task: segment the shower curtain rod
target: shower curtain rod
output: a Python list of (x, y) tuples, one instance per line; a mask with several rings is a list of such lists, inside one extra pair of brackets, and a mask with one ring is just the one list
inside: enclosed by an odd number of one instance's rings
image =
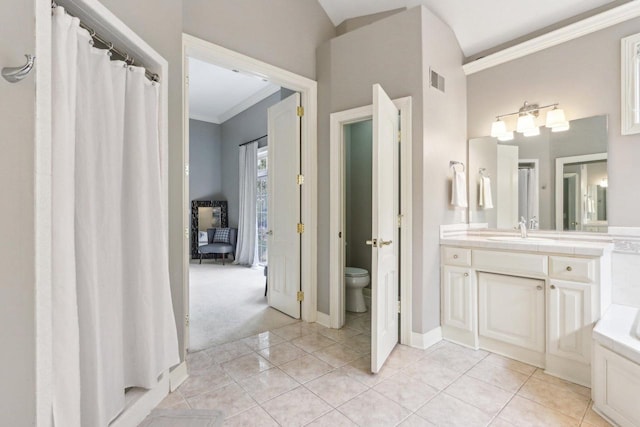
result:
[(260, 137), (249, 141), (241, 144), (239, 144), (239, 146), (243, 146), (260, 140), (267, 137), (269, 135), (265, 135)]
[[(109, 52), (117, 55), (130, 65), (134, 65), (135, 59), (126, 52), (124, 52), (114, 47), (113, 43), (106, 40), (96, 33), (96, 31), (89, 27), (80, 20), (80, 27), (88, 31), (93, 40), (98, 41), (102, 45), (108, 48)], [(145, 76), (150, 80), (154, 82), (159, 82), (160, 80), (158, 74), (153, 73), (149, 71), (145, 67)], [(59, 6), (54, 0), (51, 3), (52, 10), (53, 9)], [(70, 14), (66, 9), (64, 12), (73, 17), (76, 17)]]

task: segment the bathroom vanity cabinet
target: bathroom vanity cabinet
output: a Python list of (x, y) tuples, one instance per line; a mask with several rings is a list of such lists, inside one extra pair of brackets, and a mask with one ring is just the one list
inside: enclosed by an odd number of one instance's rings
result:
[(491, 242), (484, 245), (476, 238), (469, 247), (444, 243), (441, 247), (442, 278), (441, 289), (441, 324), (444, 338), (473, 348), (481, 348), (543, 368), (548, 373), (586, 386), (590, 386), (591, 336), (593, 326), (610, 302), (610, 251), (603, 245), (590, 245), (586, 248), (577, 249), (565, 243), (556, 245), (498, 244)]

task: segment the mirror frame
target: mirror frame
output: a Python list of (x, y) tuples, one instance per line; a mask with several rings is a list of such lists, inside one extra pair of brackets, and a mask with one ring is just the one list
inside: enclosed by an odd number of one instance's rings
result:
[(640, 55), (640, 33), (638, 33), (621, 39), (621, 69), (622, 73), (621, 80), (621, 135), (630, 135), (640, 133), (640, 117), (637, 112), (640, 111), (640, 100), (637, 95), (640, 84), (640, 65), (638, 60)]
[(564, 166), (568, 164), (608, 160), (608, 152), (600, 153), (556, 158), (555, 185), (555, 227), (557, 231), (565, 231), (563, 228), (563, 208), (564, 188), (563, 184), (564, 172)]
[[(198, 208), (203, 207), (221, 207), (221, 228), (228, 228), (228, 205), (227, 201), (192, 200), (191, 205), (191, 259), (200, 259), (200, 255), (198, 252)], [(203, 254), (203, 258), (211, 258), (214, 254)]]

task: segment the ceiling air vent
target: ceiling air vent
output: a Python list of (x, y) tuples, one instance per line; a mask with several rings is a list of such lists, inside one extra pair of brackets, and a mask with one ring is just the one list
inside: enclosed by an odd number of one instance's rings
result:
[(445, 91), (445, 80), (443, 76), (434, 71), (434, 70), (430, 69), (430, 86), (439, 90), (444, 93)]

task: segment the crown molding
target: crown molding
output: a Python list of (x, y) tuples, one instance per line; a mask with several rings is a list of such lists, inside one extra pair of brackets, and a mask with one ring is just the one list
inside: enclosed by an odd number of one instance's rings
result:
[(463, 65), (464, 75), (470, 75), (501, 64), (532, 54), (557, 45), (592, 33), (640, 16), (640, 1), (631, 1), (620, 6), (569, 25), (524, 42), (489, 55)]
[(279, 86), (269, 85), (244, 100), (223, 113), (222, 113), (215, 118), (219, 123), (223, 123), (238, 114), (242, 112), (277, 92), (281, 89)]

